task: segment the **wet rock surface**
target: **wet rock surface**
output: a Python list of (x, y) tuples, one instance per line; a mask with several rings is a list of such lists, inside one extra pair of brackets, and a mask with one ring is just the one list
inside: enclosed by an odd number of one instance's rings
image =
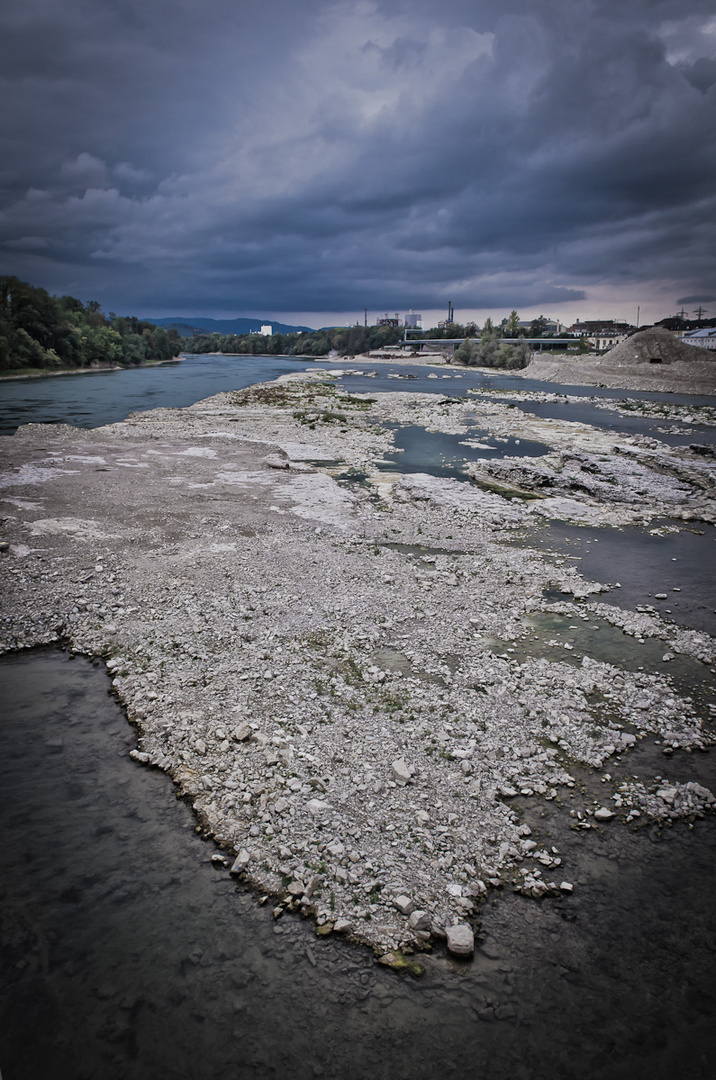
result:
[[(2, 571), (5, 602), (0, 643), (5, 650), (62, 639), (74, 650), (105, 658), (117, 697), (140, 732), (134, 759), (166, 771), (227, 856), (224, 868), (271, 896), (277, 925), (285, 911), (312, 914), (322, 934), (340, 933), (388, 955), (447, 938), (463, 949), (489, 890), (507, 882), (534, 898), (571, 892), (555, 846), (531, 840), (519, 800), (550, 806), (575, 787), (576, 770), (624, 759), (647, 734), (672, 751), (703, 751), (713, 742), (704, 703), (675, 688), (667, 670), (632, 670), (565, 645), (562, 659), (518, 652), (530, 618), (542, 612), (600, 618), (624, 631), (624, 645), (651, 637), (708, 669), (716, 657), (713, 638), (678, 628), (650, 612), (626, 612), (598, 599), (607, 588), (531, 549), (504, 543), (537, 514), (614, 524), (657, 517), (713, 520), (713, 461), (575, 425), (518, 416), (505, 404), (456, 401), (418, 394), (348, 395), (320, 376), (304, 376), (206, 400), (186, 410), (156, 410), (95, 431), (31, 424), (4, 442)], [(427, 474), (382, 473), (374, 463), (391, 449), (395, 422), (461, 435), (476, 424), (496, 438), (516, 436), (549, 444), (549, 456), (494, 461), (483, 486)], [(618, 786), (611, 778), (585, 824), (612, 830), (628, 819), (656, 820), (700, 817), (714, 806), (711, 790), (699, 784), (681, 789), (662, 776), (660, 789)], [(541, 492), (545, 475), (554, 494), (535, 499), (522, 496)], [(569, 600), (549, 602), (544, 595), (554, 589)], [(345, 482), (351, 471), (361, 470), (361, 484)], [(473, 463), (469, 472), (485, 481), (487, 474)]]

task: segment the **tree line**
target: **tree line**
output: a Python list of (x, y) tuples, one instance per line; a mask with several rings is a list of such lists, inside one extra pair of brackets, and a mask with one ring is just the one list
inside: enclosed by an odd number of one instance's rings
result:
[[(240, 335), (211, 333), (196, 335), (184, 341), (186, 351), (199, 354), (217, 352), (230, 354), (328, 356), (331, 352), (341, 356), (351, 356), (397, 344), (403, 340), (403, 329), (385, 326), (357, 326), (326, 328), (310, 332), (264, 335), (253, 333)], [(474, 322), (463, 324), (453, 323), (423, 331), (422, 336), (438, 341), (459, 338), (467, 339), (455, 350), (452, 358), (465, 365), (507, 368), (525, 368), (530, 361), (530, 347), (520, 339), (545, 335), (547, 320), (542, 317), (533, 320), (529, 328), (520, 327), (518, 313), (513, 310), (508, 318), (496, 327), (488, 317), (482, 329)]]
[(333, 351), (342, 356), (354, 355), (396, 344), (402, 340), (402, 330), (393, 327), (379, 326), (357, 326), (325, 328), (309, 332), (278, 333), (268, 336), (254, 333), (241, 335), (201, 334), (184, 341), (183, 346), (186, 351), (196, 353), (219, 352), (233, 354), (307, 356), (326, 356)]
[(13, 276), (0, 277), (0, 371), (9, 372), (31, 369), (48, 370), (76, 369), (118, 365), (127, 367), (169, 359), (179, 354), (181, 343), (177, 333), (132, 316), (105, 315), (97, 301), (83, 302), (71, 296), (56, 297)]

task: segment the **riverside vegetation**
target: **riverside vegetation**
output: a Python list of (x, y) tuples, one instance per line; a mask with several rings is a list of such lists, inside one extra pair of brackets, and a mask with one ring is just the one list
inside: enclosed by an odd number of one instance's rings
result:
[(56, 297), (13, 276), (2, 276), (0, 280), (0, 374), (21, 374), (118, 366), (127, 367), (172, 359), (179, 351), (179, 337), (176, 332), (130, 316), (105, 315), (96, 301), (83, 302), (72, 296)]

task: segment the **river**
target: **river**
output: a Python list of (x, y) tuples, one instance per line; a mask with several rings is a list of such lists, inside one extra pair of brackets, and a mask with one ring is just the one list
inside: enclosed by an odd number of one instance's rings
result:
[[(36, 649), (0, 658), (2, 709), (0, 892), (0, 1069), (6, 1080), (157, 1080), (292, 1077), (397, 1080), (490, 1076), (491, 1080), (687, 1080), (710, 1072), (716, 1052), (713, 895), (716, 884), (716, 822), (713, 818), (672, 827), (571, 831), (551, 805), (521, 799), (521, 811), (535, 833), (552, 835), (577, 887), (573, 896), (539, 903), (508, 892), (495, 895), (482, 909), (481, 939), (473, 962), (463, 965), (436, 948), (420, 981), (377, 967), (368, 951), (316, 936), (313, 924), (289, 915), (274, 923), (270, 910), (210, 862), (214, 848), (195, 834), (195, 820), (164, 774), (139, 766), (127, 756), (136, 739), (101, 667), (57, 649)], [(1, 385), (3, 430), (32, 419), (92, 426), (118, 419), (135, 409), (180, 404), (296, 369), (295, 360), (204, 357), (161, 368)], [(674, 754), (668, 766), (669, 777), (715, 786), (713, 754)], [(591, 529), (590, 571), (620, 576), (618, 541), (603, 550), (606, 533)], [(629, 758), (629, 772), (652, 774), (662, 760), (660, 748), (646, 741)], [(359, 385), (368, 389), (445, 391), (445, 383), (426, 380), (425, 387), (383, 378)], [(682, 590), (708, 576), (679, 565), (677, 579)], [(568, 550), (576, 535), (567, 527), (546, 537)], [(629, 594), (633, 603), (656, 578), (657, 569)], [(599, 776), (584, 769), (577, 779), (596, 788)], [(676, 539), (666, 535), (669, 564)]]

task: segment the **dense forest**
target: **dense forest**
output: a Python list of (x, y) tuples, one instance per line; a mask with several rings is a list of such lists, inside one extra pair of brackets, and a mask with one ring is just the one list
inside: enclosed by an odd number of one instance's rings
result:
[(120, 365), (126, 367), (169, 359), (179, 353), (181, 346), (177, 333), (133, 317), (114, 315), (105, 316), (96, 300), (85, 303), (71, 296), (56, 297), (41, 288), (31, 286), (15, 277), (0, 277), (0, 372), (8, 373), (38, 369), (62, 370)]
[(184, 350), (195, 353), (221, 352), (233, 354), (326, 356), (334, 350), (338, 355), (354, 355), (395, 344), (402, 339), (403, 329), (384, 326), (374, 326), (366, 327), (358, 325), (349, 327), (327, 328), (314, 331), (282, 334), (278, 333), (268, 336), (258, 334), (232, 335), (212, 334), (198, 335), (183, 342)]

